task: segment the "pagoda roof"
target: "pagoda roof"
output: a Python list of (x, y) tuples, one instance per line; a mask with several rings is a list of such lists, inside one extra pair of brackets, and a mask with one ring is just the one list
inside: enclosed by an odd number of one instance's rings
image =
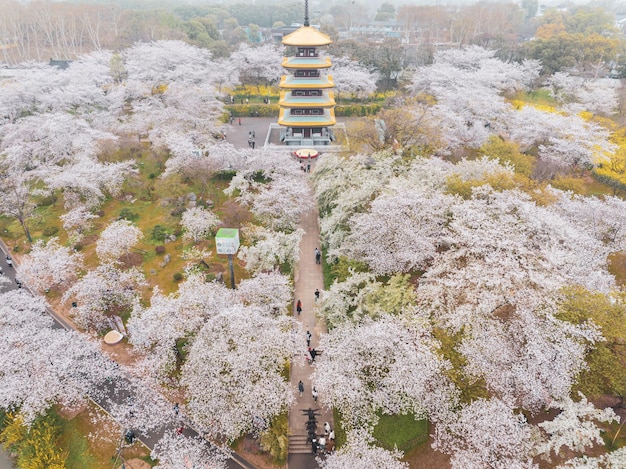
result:
[(282, 126), (297, 127), (324, 127), (331, 126), (336, 124), (334, 109), (325, 109), (323, 115), (290, 115), (290, 108), (283, 108), (279, 115), (278, 124)]
[(296, 77), (289, 75), (282, 75), (279, 87), (283, 89), (315, 89), (334, 88), (334, 83), (330, 75), (318, 77)]
[(319, 96), (293, 96), (289, 91), (282, 91), (280, 95), (279, 106), (284, 107), (313, 107), (317, 108), (322, 107), (330, 107), (335, 105), (334, 95), (331, 90), (327, 95)]
[(331, 61), (329, 57), (319, 58), (321, 57), (284, 57), (282, 63), (282, 67), (290, 69), (314, 69), (329, 68), (332, 66)]
[(302, 26), (294, 32), (283, 37), (282, 44), (289, 46), (324, 46), (333, 43), (329, 36), (310, 26)]

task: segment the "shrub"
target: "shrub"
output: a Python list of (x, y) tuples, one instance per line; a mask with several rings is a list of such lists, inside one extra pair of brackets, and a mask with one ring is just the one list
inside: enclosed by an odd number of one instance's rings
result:
[(165, 246), (161, 245), (157, 246), (156, 245), (155, 250), (156, 254), (164, 254), (166, 250), (165, 251)]
[(49, 237), (53, 236), (60, 230), (55, 226), (46, 226), (48, 227), (44, 228), (43, 233), (44, 236)]
[(133, 221), (140, 217), (139, 216), (139, 215), (128, 208), (123, 208), (120, 212), (118, 219), (124, 219), (129, 221)]
[(173, 276), (174, 281), (178, 282), (182, 280), (183, 278), (183, 274), (179, 272), (176, 272)]
[(153, 227), (151, 235), (152, 239), (163, 242), (169, 235), (167, 228), (161, 225), (158, 224)]

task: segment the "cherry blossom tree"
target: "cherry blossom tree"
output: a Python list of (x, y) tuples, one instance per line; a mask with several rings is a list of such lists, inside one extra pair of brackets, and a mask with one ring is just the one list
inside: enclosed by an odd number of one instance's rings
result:
[(225, 469), (228, 467), (225, 462), (229, 455), (228, 449), (214, 447), (199, 437), (190, 437), (182, 435), (178, 435), (168, 432), (163, 437), (154, 447), (151, 456), (154, 459), (158, 459), (157, 469), (191, 469), (198, 468)]
[(408, 464), (398, 460), (403, 456), (399, 450), (389, 451), (376, 446), (372, 442), (373, 438), (366, 431), (360, 430), (353, 430), (347, 434), (347, 443), (338, 450), (325, 459), (318, 459), (321, 469), (350, 469), (358, 467), (365, 468), (408, 469)]
[(277, 271), (260, 273), (253, 277), (240, 282), (235, 293), (243, 304), (261, 307), (269, 313), (276, 314), (287, 314), (291, 312), (290, 307), (293, 296), (293, 286), (289, 278)]
[(272, 271), (281, 265), (286, 263), (294, 266), (299, 258), (299, 247), (300, 241), (305, 232), (301, 228), (289, 233), (268, 230), (262, 227), (249, 225), (243, 228), (243, 232), (251, 244), (240, 247), (237, 256), (246, 263), (246, 269), (255, 274), (262, 272)]
[(137, 289), (145, 284), (144, 276), (136, 269), (121, 270), (110, 264), (103, 264), (88, 272), (68, 289), (63, 296), (63, 301), (66, 302), (73, 298), (77, 305), (72, 309), (72, 313), (78, 325), (84, 329), (101, 331), (110, 326), (107, 314), (121, 311), (134, 303), (138, 293)]
[(295, 338), (303, 335), (291, 332), (295, 324), (287, 317), (272, 318), (260, 313), (256, 307), (234, 306), (209, 319), (190, 346), (187, 360), (182, 369), (181, 383), (187, 391), (188, 401), (186, 408), (190, 417), (213, 436), (221, 436), (231, 441), (252, 428), (254, 419), (264, 419), (268, 421), (287, 407), (294, 399), (294, 391), (283, 377), (283, 369), (286, 363), (304, 349), (306, 343), (296, 343)]
[(233, 52), (230, 57), (231, 62), (239, 72), (241, 81), (247, 83), (259, 85), (265, 83), (270, 84), (278, 81), (283, 71), (281, 64), (282, 62), (282, 53), (274, 44), (268, 43), (255, 47), (242, 43), (237, 51)]
[(337, 93), (345, 93), (353, 97), (363, 99), (370, 95), (376, 91), (376, 84), (379, 79), (379, 74), (368, 69), (359, 63), (346, 57), (331, 57), (332, 67), (332, 75)]
[(0, 214), (17, 220), (29, 242), (32, 242), (29, 226), (30, 220), (35, 211), (35, 205), (32, 199), (30, 185), (22, 173), (6, 172), (0, 171), (0, 179), (2, 183), (0, 187)]
[(128, 255), (132, 247), (136, 245), (139, 240), (143, 238), (143, 234), (140, 229), (136, 227), (133, 223), (125, 219), (121, 219), (113, 222), (106, 227), (100, 234), (96, 247), (96, 252), (101, 261), (108, 262), (114, 262), (123, 255)]
[(312, 382), (333, 406), (341, 411), (345, 428), (355, 428), (360, 426), (373, 427), (377, 421), (376, 412), (380, 411), (386, 414), (399, 414), (411, 412), (418, 418), (429, 416), (435, 419), (457, 400), (454, 389), (444, 376), (449, 366), (437, 353), (438, 344), (427, 329), (416, 325), (407, 326), (392, 317), (382, 315), (378, 321), (368, 321), (356, 327), (349, 325), (339, 326), (321, 338), (319, 348), (324, 351), (312, 375)]
[(586, 366), (584, 359), (589, 346), (602, 338), (597, 328), (591, 325), (574, 326), (568, 323), (556, 320), (550, 310), (533, 310), (519, 301), (513, 313), (503, 307), (497, 319), (473, 322), (458, 348), (467, 361), (464, 371), (472, 378), (483, 378), (490, 393), (505, 401), (535, 413), (552, 406), (554, 401), (566, 399), (580, 371)]
[(19, 410), (28, 423), (55, 403), (70, 407), (82, 404), (86, 396), (97, 397), (101, 395), (100, 388), (107, 378), (116, 379), (118, 374), (116, 365), (100, 353), (98, 346), (76, 333), (53, 327), (53, 319), (45, 313), (46, 305), (42, 300), (31, 296), (23, 290), (15, 290), (0, 294), (0, 335), (5, 346), (0, 384), (0, 407), (6, 411)]
[(478, 399), (463, 407), (456, 413), (437, 423), (435, 429), (433, 447), (438, 450), (452, 455), (451, 464), (453, 468), (482, 467), (509, 468), (530, 468), (535, 467), (532, 461), (533, 451), (533, 441), (531, 429), (523, 415), (514, 412), (512, 408), (500, 399), (493, 398), (488, 400)]
[(280, 169), (268, 170), (263, 172), (266, 181), (259, 183), (254, 182), (255, 172), (251, 170), (239, 172), (232, 180), (225, 193), (231, 196), (237, 189), (240, 194), (237, 200), (245, 205), (250, 206), (251, 210), (261, 223), (274, 230), (294, 231), (297, 227), (301, 214), (312, 208), (312, 203), (307, 185), (301, 182), (305, 175), (296, 166), (290, 165)]
[(90, 212), (83, 206), (79, 206), (72, 209), (59, 217), (63, 223), (63, 227), (68, 233), (69, 238), (73, 242), (77, 242), (81, 239), (84, 232), (89, 230), (93, 225), (92, 220), (98, 218), (98, 216)]
[(175, 294), (165, 295), (155, 287), (148, 308), (136, 301), (127, 326), (130, 342), (140, 351), (145, 354), (145, 367), (158, 376), (163, 377), (172, 371), (176, 364), (175, 346), (178, 339), (188, 338), (199, 331), (208, 318), (216, 315), (233, 304), (233, 291), (217, 283), (207, 283), (201, 274), (190, 273)]
[(612, 408), (598, 409), (592, 404), (588, 402), (584, 395), (579, 393), (580, 402), (575, 402), (567, 396), (553, 405), (562, 411), (552, 420), (542, 422), (538, 424), (549, 436), (548, 440), (540, 446), (540, 451), (548, 456), (553, 453), (559, 456), (563, 447), (580, 453), (595, 444), (604, 444), (600, 429), (596, 424), (600, 422), (610, 423), (614, 421), (620, 422), (620, 417), (616, 416)]
[(40, 240), (33, 244), (30, 252), (21, 259), (19, 270), (19, 278), (30, 287), (40, 292), (47, 290), (54, 287), (63, 286), (75, 278), (79, 270), (82, 266), (82, 261), (83, 257), (80, 253), (74, 252), (69, 248), (60, 244), (58, 237), (54, 237), (45, 242)]
[(199, 207), (192, 207), (183, 212), (180, 223), (185, 230), (184, 239), (192, 239), (194, 243), (207, 236), (220, 224), (220, 220), (212, 211)]

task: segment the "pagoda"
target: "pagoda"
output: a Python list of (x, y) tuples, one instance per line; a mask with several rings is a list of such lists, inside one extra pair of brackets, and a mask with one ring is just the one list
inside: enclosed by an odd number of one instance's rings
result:
[(333, 92), (334, 84), (331, 75), (326, 74), (331, 65), (330, 58), (320, 54), (320, 49), (332, 43), (329, 36), (310, 26), (308, 15), (308, 0), (305, 0), (305, 20), (303, 26), (283, 38), (282, 43), (286, 46), (290, 46), (294, 54), (283, 58), (282, 66), (288, 74), (281, 76), (279, 105), (280, 109), (278, 124), (284, 128), (281, 132), (281, 141), (288, 145), (310, 146), (329, 145), (335, 138), (332, 132), (332, 127), (336, 122), (334, 111), (335, 102)]

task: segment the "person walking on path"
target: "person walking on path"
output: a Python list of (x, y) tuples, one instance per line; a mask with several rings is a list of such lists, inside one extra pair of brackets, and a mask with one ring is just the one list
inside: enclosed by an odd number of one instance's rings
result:
[(300, 380), (298, 384), (299, 397), (302, 397), (304, 392), (304, 385), (302, 381)]
[(238, 125), (242, 125), (241, 117), (239, 117), (238, 120)]
[(319, 300), (320, 296), (320, 290), (318, 289), (316, 289), (314, 293), (315, 297), (315, 302), (317, 302)]
[(306, 333), (307, 347), (311, 346), (310, 345), (311, 338), (312, 336), (309, 330), (307, 330)]
[(318, 394), (318, 390), (317, 392), (316, 386), (313, 386), (312, 391), (312, 396), (315, 402), (317, 402)]
[(306, 172), (309, 173), (310, 173), (311, 165), (309, 162), (306, 167)]
[(315, 256), (316, 264), (320, 265), (321, 263), (321, 253), (318, 247), (316, 247), (315, 250)]
[(252, 149), (256, 148), (255, 147), (255, 142), (253, 139), (251, 142)]
[(297, 300), (296, 310), (298, 315), (300, 315), (302, 311), (302, 304), (300, 299)]

